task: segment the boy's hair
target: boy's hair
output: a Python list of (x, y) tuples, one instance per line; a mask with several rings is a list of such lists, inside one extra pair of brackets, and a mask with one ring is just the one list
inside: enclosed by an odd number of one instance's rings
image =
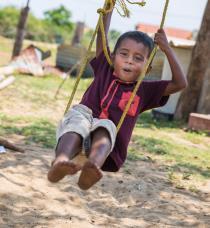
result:
[(131, 39), (137, 42), (137, 43), (141, 43), (149, 49), (149, 52), (148, 57), (149, 57), (154, 47), (154, 43), (153, 39), (148, 36), (147, 34), (140, 31), (129, 31), (127, 32), (122, 34), (118, 39), (115, 45), (113, 53), (115, 55), (117, 50), (120, 46), (121, 42), (126, 39)]

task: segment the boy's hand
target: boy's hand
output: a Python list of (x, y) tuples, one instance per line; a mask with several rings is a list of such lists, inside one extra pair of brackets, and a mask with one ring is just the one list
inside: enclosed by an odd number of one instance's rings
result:
[(177, 59), (175, 54), (173, 50), (170, 46), (167, 39), (166, 35), (163, 29), (158, 29), (157, 33), (155, 34), (154, 41), (160, 48), (165, 54), (168, 60), (171, 70), (172, 74), (172, 78), (169, 82), (165, 90), (163, 95), (166, 96), (171, 95), (169, 94), (175, 93), (183, 89), (187, 86), (187, 82), (186, 80), (181, 66)]
[[(107, 37), (110, 25), (111, 18), (113, 10), (109, 12), (105, 15), (103, 15), (103, 20), (105, 32), (106, 41), (107, 41)], [(96, 57), (98, 57), (100, 55), (103, 50), (102, 37), (101, 30), (99, 29), (97, 34), (96, 51)], [(111, 6), (110, 2), (114, 4), (112, 5), (115, 6), (116, 0), (112, 0), (108, 1), (106, 6), (105, 7), (106, 10), (109, 10)]]
[(165, 52), (170, 48), (165, 32), (163, 29), (158, 29), (157, 33), (155, 33), (154, 41), (160, 48), (163, 52)]

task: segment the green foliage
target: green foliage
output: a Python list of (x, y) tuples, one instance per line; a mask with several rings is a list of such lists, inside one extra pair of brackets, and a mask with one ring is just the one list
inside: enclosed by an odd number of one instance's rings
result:
[(113, 29), (109, 31), (109, 38), (110, 42), (116, 43), (117, 40), (121, 34), (120, 32), (114, 29)]
[(17, 23), (18, 23), (19, 15), (20, 12), (16, 8), (12, 6), (8, 6), (0, 9), (0, 34), (5, 36), (8, 37), (13, 38), (15, 36)]
[(53, 25), (58, 26), (62, 26), (71, 31), (73, 29), (73, 25), (70, 21), (71, 16), (71, 12), (68, 10), (62, 5), (59, 8), (51, 10), (44, 12), (45, 18), (47, 21)]
[(70, 20), (71, 18), (71, 12), (68, 10), (62, 5), (61, 6), (55, 9), (44, 12), (45, 18), (44, 22), (54, 35), (54, 38), (58, 39), (58, 37), (62, 40), (68, 37), (68, 40), (70, 40), (69, 34), (73, 31), (74, 25)]
[[(58, 8), (53, 10), (45, 11), (45, 19), (37, 19), (30, 11), (27, 19), (26, 28), (26, 33), (25, 38), (32, 40), (48, 42), (55, 42), (55, 38), (59, 35), (64, 40), (70, 40), (74, 26), (74, 25), (70, 20), (71, 16), (71, 12), (67, 10), (63, 5)], [(11, 38), (14, 38), (16, 34), (17, 26), (20, 14), (20, 10), (12, 6), (8, 6), (10, 7), (5, 7), (0, 9), (0, 35)]]
[[(30, 11), (27, 19), (26, 28), (26, 33), (25, 38), (30, 40), (48, 42), (62, 42), (66, 41), (70, 42), (71, 38), (72, 38), (75, 25), (71, 20), (71, 12), (62, 5), (57, 8), (49, 10), (44, 13), (44, 19), (36, 18)], [(10, 38), (14, 38), (16, 34), (17, 26), (20, 14), (20, 9), (18, 9), (13, 6), (8, 7), (0, 8), (0, 35)], [(117, 39), (121, 33), (115, 30), (110, 30), (108, 40), (109, 38), (109, 45), (112, 51)], [(84, 35), (82, 39), (82, 44), (86, 47), (88, 46), (91, 39), (94, 31), (93, 29), (89, 29)], [(93, 49), (95, 49), (95, 43)]]
[(47, 25), (48, 24), (44, 21), (37, 18), (32, 14), (30, 12), (28, 19), (26, 31), (26, 35), (25, 38), (30, 40), (34, 40), (48, 42), (54, 42), (54, 35), (51, 27)]

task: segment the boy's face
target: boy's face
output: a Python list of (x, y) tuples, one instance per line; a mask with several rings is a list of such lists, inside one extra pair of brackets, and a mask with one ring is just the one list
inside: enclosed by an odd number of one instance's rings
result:
[(141, 73), (146, 63), (148, 58), (149, 50), (143, 43), (139, 42), (139, 43), (134, 40), (127, 38), (122, 41), (114, 56), (113, 62), (114, 66), (114, 71), (118, 78), (119, 77), (122, 81), (131, 82), (136, 81)]

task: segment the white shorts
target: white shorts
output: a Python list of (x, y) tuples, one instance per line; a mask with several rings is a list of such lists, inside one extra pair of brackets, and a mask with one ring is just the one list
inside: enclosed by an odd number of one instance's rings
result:
[(107, 119), (103, 119), (93, 118), (92, 114), (92, 110), (87, 107), (87, 106), (81, 104), (75, 105), (71, 108), (69, 110), (64, 116), (62, 120), (61, 120), (57, 129), (56, 136), (57, 144), (61, 136), (68, 132), (74, 132), (80, 135), (83, 139), (83, 146), (85, 141), (85, 140), (90, 138), (90, 134), (98, 128), (103, 127), (101, 128), (105, 128), (108, 132), (111, 140), (111, 150), (112, 152), (115, 143), (117, 132), (116, 126), (115, 125), (111, 120)]

